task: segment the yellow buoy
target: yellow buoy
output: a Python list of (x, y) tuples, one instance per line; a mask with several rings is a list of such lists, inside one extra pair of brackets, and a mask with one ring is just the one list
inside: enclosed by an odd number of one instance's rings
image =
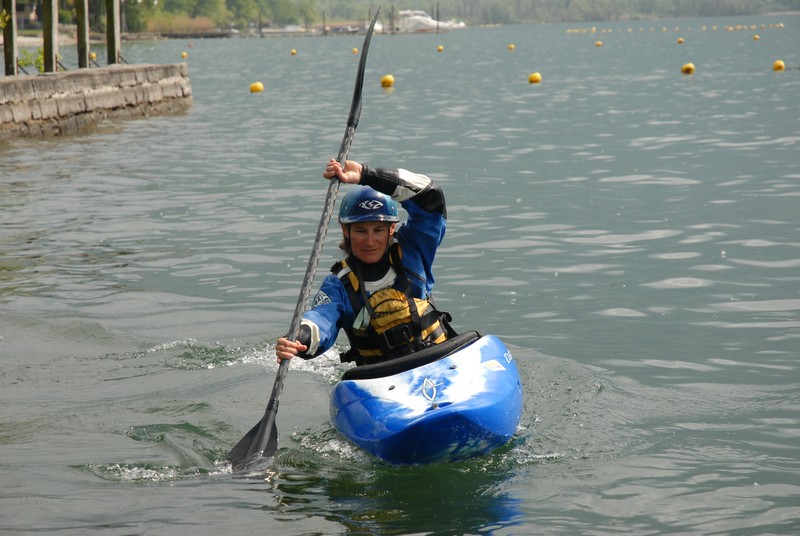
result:
[(692, 63), (686, 63), (681, 67), (681, 71), (683, 74), (690, 75), (694, 74), (695, 70), (695, 65)]
[(354, 55), (359, 53), (357, 52), (359, 52), (357, 47), (354, 47), (352, 50), (352, 52)]
[(756, 41), (760, 40), (760, 36), (757, 34), (756, 33), (753, 37), (753, 40)]
[(183, 52), (182, 51), (181, 56), (182, 59), (186, 59), (188, 56), (189, 55), (185, 52)]
[(780, 72), (785, 70), (785, 65), (784, 61), (780, 60), (776, 60), (773, 65), (773, 70), (776, 72)]
[(679, 44), (683, 44), (684, 43), (684, 39), (681, 37), (680, 36), (677, 40), (678, 45)]
[(508, 50), (510, 51), (514, 51), (515, 49), (515, 44), (512, 43), (508, 45)]
[(598, 48), (603, 46), (603, 42), (599, 40), (595, 42), (595, 46), (598, 47)]
[(291, 53), (292, 56), (297, 55), (297, 53), (296, 49), (291, 49), (290, 53)]
[(89, 54), (89, 58), (92, 60), (96, 60), (96, 53), (92, 52)]
[(537, 84), (541, 82), (542, 81), (542, 77), (541, 73), (537, 72), (535, 72), (530, 74), (528, 78), (529, 84)]
[(384, 88), (389, 88), (394, 86), (395, 79), (394, 78), (391, 74), (385, 74), (381, 79), (381, 86)]
[(264, 88), (264, 86), (262, 82), (255, 82), (250, 84), (249, 88), (251, 93), (258, 93), (263, 92)]
[(442, 52), (444, 49), (443, 45), (438, 45), (437, 47), (437, 51), (440, 52)]

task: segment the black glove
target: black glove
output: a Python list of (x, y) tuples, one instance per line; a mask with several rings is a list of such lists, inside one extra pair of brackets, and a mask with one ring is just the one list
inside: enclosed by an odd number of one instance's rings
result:
[(311, 342), (311, 328), (307, 325), (301, 324), (299, 328), (297, 339), (300, 343), (306, 346), (310, 346)]
[[(299, 328), (296, 340), (307, 347), (309, 347), (311, 343), (311, 328), (307, 325), (301, 324)], [(310, 359), (316, 356), (310, 355), (306, 352), (300, 352), (296, 355), (304, 359)], [(289, 333), (284, 337), (289, 339)]]

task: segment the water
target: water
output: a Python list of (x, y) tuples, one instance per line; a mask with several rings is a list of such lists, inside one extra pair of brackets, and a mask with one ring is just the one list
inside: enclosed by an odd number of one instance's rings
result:
[[(453, 313), (456, 327), (497, 334), (511, 347), (523, 374), (526, 413), (513, 443), (486, 457), (457, 464), (410, 468), (389, 468), (345, 442), (328, 423), (328, 393), (343, 369), (333, 354), (292, 366), (277, 416), (282, 446), (268, 473), (249, 479), (234, 478), (220, 461), (263, 412), (275, 372), (273, 341), (287, 330), (326, 193), (320, 171), (340, 146), (362, 37), (206, 40), (126, 44), (128, 62), (173, 63), (187, 50), (195, 103), (186, 115), (103, 123), (87, 133), (58, 139), (10, 141), (0, 149), (0, 532), (10, 534), (209, 534), (249, 532), (291, 534), (795, 534), (799, 531), (800, 237), (798, 220), (800, 123), (798, 16), (598, 25), (597, 34), (567, 34), (568, 25), (474, 28), (439, 36), (375, 36), (368, 63), (362, 117), (350, 156), (358, 160), (428, 173), (443, 185), (449, 203), (449, 230), (436, 264), (438, 304)], [(331, 230), (317, 280), (338, 257), (336, 228)], [(393, 92), (380, 89), (379, 78), (389, 72), (397, 79)], [(682, 76), (679, 67), (690, 60), (698, 67), (695, 76)], [(760, 25), (754, 30), (724, 31), (727, 24)], [(266, 85), (262, 95), (247, 92), (256, 79)], [(773, 73), (773, 60), (785, 60), (787, 72)], [(534, 70), (544, 75), (539, 86), (526, 82)]]

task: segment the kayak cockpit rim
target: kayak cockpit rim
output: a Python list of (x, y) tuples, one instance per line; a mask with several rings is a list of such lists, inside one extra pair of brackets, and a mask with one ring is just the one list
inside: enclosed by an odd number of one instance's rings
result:
[(400, 357), (379, 363), (359, 366), (347, 370), (342, 376), (342, 380), (359, 380), (380, 378), (394, 375), (437, 361), (454, 353), (478, 340), (481, 335), (476, 331), (467, 331), (437, 345)]

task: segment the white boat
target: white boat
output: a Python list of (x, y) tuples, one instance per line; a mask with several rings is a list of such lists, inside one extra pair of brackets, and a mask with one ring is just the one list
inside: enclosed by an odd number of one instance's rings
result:
[(465, 27), (465, 22), (453, 20), (445, 21), (438, 21), (422, 10), (402, 10), (398, 12), (399, 19), (397, 24), (398, 32), (403, 33), (415, 33), (428, 32), (447, 31)]

